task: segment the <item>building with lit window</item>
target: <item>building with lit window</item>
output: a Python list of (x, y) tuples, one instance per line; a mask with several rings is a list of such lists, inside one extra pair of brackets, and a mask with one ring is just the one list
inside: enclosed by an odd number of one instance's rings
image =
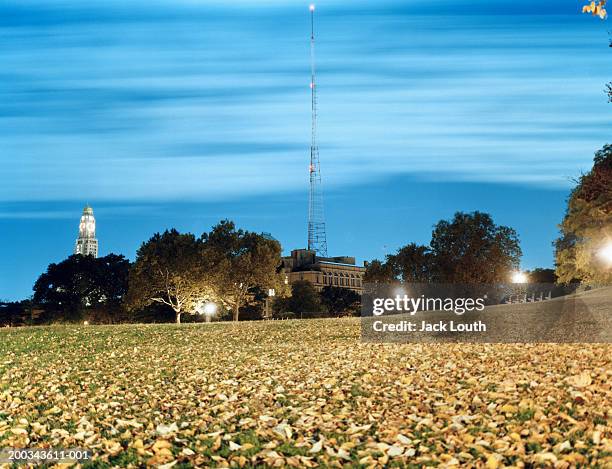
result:
[(354, 257), (343, 256), (337, 257), (318, 257), (314, 251), (305, 249), (299, 249), (291, 251), (291, 256), (283, 257), (283, 268), (288, 280), (290, 284), (296, 281), (305, 280), (313, 284), (318, 291), (322, 290), (326, 286), (331, 286), (350, 289), (360, 294), (363, 292), (363, 277), (367, 267), (356, 265)]
[(98, 256), (98, 241), (96, 238), (96, 224), (92, 208), (88, 205), (86, 205), (81, 216), (79, 227), (79, 236), (75, 244), (74, 254), (89, 255), (96, 257)]

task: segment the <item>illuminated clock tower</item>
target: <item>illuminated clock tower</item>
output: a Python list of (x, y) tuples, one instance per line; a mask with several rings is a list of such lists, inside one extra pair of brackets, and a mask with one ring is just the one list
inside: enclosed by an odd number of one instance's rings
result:
[(89, 255), (96, 257), (98, 256), (98, 241), (96, 238), (96, 224), (92, 208), (88, 205), (86, 205), (80, 220), (79, 231), (79, 236), (76, 242), (74, 254)]

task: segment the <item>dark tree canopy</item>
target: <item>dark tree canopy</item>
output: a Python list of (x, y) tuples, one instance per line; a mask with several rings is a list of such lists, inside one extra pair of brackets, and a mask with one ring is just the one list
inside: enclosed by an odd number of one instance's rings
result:
[(451, 221), (443, 220), (435, 225), (429, 247), (411, 243), (401, 248), (394, 254), (388, 255), (384, 263), (376, 260), (369, 264), (366, 274), (366, 281), (384, 283), (400, 282), (409, 283), (426, 283), (430, 282), (451, 283), (496, 283), (507, 282), (512, 271), (518, 268), (522, 253), (517, 234), (512, 228), (496, 225), (490, 215), (476, 211), (472, 213), (457, 212)]
[(288, 299), (287, 306), (288, 311), (300, 315), (307, 314), (314, 315), (318, 315), (323, 309), (320, 296), (313, 285), (309, 282), (305, 280), (294, 282), (291, 286), (291, 297)]
[(368, 263), (364, 277), (364, 283), (378, 284), (380, 283), (384, 284), (388, 283), (392, 283), (395, 279), (393, 266), (387, 262), (382, 262), (376, 259)]
[(496, 225), (489, 214), (476, 211), (472, 213), (457, 212), (451, 221), (441, 220), (434, 228), (430, 245), (432, 254), (435, 260), (434, 275), (437, 281), (445, 283), (496, 283), (508, 281), (512, 271), (518, 269), (522, 252), (516, 231), (510, 227)]
[(411, 243), (398, 250), (396, 254), (387, 256), (387, 262), (391, 267), (395, 278), (406, 283), (425, 283), (432, 280), (432, 273), (434, 258), (429, 247)]
[(359, 295), (355, 292), (349, 289), (331, 286), (325, 286), (322, 290), (320, 295), (322, 304), (330, 315), (338, 317), (359, 315), (361, 300)]
[(528, 272), (529, 282), (537, 284), (545, 283), (556, 284), (558, 279), (554, 269), (542, 268), (537, 268)]
[(35, 283), (33, 301), (43, 307), (49, 319), (72, 320), (78, 320), (82, 318), (85, 311), (103, 307), (107, 309), (118, 309), (127, 292), (128, 282), (128, 275), (130, 262), (120, 255), (110, 254), (104, 257), (98, 258), (91, 256), (74, 255), (57, 264), (50, 264), (47, 269)]
[(0, 302), (0, 327), (5, 326), (19, 326), (36, 324), (37, 320), (44, 311), (34, 306), (31, 300), (25, 300), (17, 302)]

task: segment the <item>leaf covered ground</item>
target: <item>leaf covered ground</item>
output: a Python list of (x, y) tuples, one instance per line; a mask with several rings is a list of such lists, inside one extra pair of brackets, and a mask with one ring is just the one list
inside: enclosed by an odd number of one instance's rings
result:
[(612, 463), (610, 426), (612, 369), (610, 345), (361, 344), (358, 319), (327, 320), (166, 325), (76, 326), (8, 329), (0, 330), (0, 447), (79, 447), (93, 450), (95, 456), (88, 466), (239, 467), (345, 467), (468, 466), (492, 468), (505, 466), (610, 467)]

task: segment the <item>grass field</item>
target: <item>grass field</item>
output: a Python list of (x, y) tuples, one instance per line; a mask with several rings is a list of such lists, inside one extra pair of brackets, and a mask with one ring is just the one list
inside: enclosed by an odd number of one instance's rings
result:
[(327, 320), (167, 325), (78, 326), (5, 329), (0, 331), (0, 447), (34, 446), (81, 447), (95, 451), (91, 467), (165, 465), (165, 467), (251, 466), (340, 467), (454, 465), (488, 467), (528, 464), (557, 467), (611, 465), (610, 414), (612, 406), (611, 345), (361, 344), (358, 319)]

